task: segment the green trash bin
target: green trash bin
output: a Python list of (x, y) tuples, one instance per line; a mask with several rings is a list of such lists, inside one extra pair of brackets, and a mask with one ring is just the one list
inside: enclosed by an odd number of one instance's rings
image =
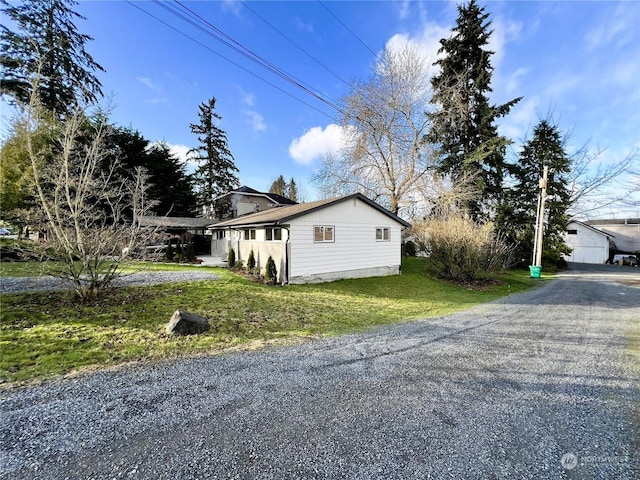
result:
[(532, 278), (539, 279), (541, 275), (542, 266), (529, 266), (531, 279)]

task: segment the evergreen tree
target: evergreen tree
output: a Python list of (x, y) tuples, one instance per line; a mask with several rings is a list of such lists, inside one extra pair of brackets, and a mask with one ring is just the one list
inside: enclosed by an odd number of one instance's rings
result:
[(296, 184), (293, 178), (292, 177), (288, 185), (288, 189), (287, 198), (288, 198), (293, 201), (297, 202), (298, 200), (298, 189)]
[(60, 116), (67, 114), (79, 97), (91, 102), (102, 95), (100, 82), (95, 75), (95, 71), (105, 71), (85, 50), (85, 44), (93, 39), (89, 36), (78, 32), (74, 22), (85, 18), (70, 9), (78, 3), (74, 0), (25, 0), (18, 5), (9, 4), (6, 0), (1, 0), (3, 5), (2, 12), (17, 25), (18, 31), (12, 31), (5, 25), (1, 25), (0, 40), (0, 47), (2, 51), (0, 58), (2, 93), (21, 103), (27, 103), (30, 97), (33, 79), (39, 74), (40, 101), (44, 107)]
[(228, 213), (229, 203), (213, 203), (215, 198), (239, 187), (239, 181), (236, 175), (238, 171), (228, 146), (226, 133), (215, 124), (221, 120), (221, 116), (215, 112), (216, 99), (212, 98), (199, 106), (199, 115), (200, 123), (190, 125), (192, 133), (196, 134), (201, 145), (189, 151), (192, 160), (198, 164), (194, 175), (197, 198), (200, 206), (207, 207), (214, 211), (207, 213), (221, 219)]
[(545, 223), (543, 247), (543, 264), (562, 265), (561, 254), (570, 252), (564, 241), (564, 235), (569, 219), (566, 213), (572, 197), (567, 184), (567, 177), (571, 170), (569, 157), (564, 150), (565, 141), (558, 128), (548, 120), (543, 120), (534, 128), (532, 138), (525, 143), (519, 156), (518, 164), (511, 166), (514, 183), (513, 188), (508, 190), (504, 202), (499, 210), (498, 221), (498, 228), (509, 237), (512, 242), (517, 243), (519, 256), (525, 264), (532, 260), (536, 214), (539, 190), (539, 179), (542, 178), (544, 166), (549, 166), (547, 186), (547, 199), (545, 209)]
[(433, 127), (426, 139), (431, 143), (438, 146), (440, 158), (439, 163), (439, 172), (451, 175), (454, 180), (460, 180), (469, 175), (473, 176), (477, 184), (477, 197), (466, 205), (475, 218), (484, 216), (498, 203), (501, 196), (505, 165), (504, 157), (509, 140), (497, 133), (496, 119), (505, 115), (521, 98), (515, 99), (503, 105), (491, 105), (488, 96), (492, 90), (490, 84), (493, 71), (490, 60), (493, 53), (485, 48), (492, 32), (488, 13), (473, 0), (467, 5), (459, 5), (457, 23), (450, 38), (440, 40), (443, 57), (435, 63), (442, 71), (431, 79), (433, 91), (432, 103), (436, 105), (437, 110), (430, 115)]
[(284, 175), (280, 175), (272, 184), (268, 192), (271, 193), (286, 197), (287, 195), (287, 184), (283, 176)]
[(192, 216), (196, 210), (196, 200), (190, 178), (187, 174), (185, 165), (171, 153), (168, 146), (162, 143), (153, 144), (133, 128), (113, 126), (107, 134), (105, 141), (109, 153), (103, 162), (105, 169), (118, 159), (120, 163), (119, 176), (131, 176), (137, 167), (143, 167), (148, 175), (149, 188), (148, 193), (149, 200), (153, 202), (152, 212), (157, 215), (184, 216)]

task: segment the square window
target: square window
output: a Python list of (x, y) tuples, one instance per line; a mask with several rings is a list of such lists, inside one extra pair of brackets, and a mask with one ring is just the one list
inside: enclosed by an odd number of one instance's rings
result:
[(267, 228), (266, 231), (266, 240), (269, 241), (281, 241), (282, 239), (282, 229), (280, 228)]
[(388, 227), (377, 227), (376, 230), (376, 241), (390, 241), (390, 228)]
[(255, 240), (256, 238), (256, 230), (254, 229), (246, 229), (248, 230), (244, 230), (244, 240)]
[(334, 242), (334, 226), (314, 226), (314, 243), (327, 243)]

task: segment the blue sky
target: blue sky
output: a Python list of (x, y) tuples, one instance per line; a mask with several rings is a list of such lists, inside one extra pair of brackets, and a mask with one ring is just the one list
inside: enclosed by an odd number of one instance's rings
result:
[[(151, 1), (139, 2), (84, 0), (75, 9), (87, 18), (76, 27), (94, 38), (86, 48), (107, 71), (99, 75), (105, 93), (113, 97), (112, 121), (138, 130), (151, 141), (163, 140), (181, 154), (198, 143), (188, 125), (197, 122), (197, 105), (215, 95), (218, 109), (243, 184), (266, 190), (279, 174), (299, 180), (309, 201), (318, 195), (308, 182), (323, 152), (335, 146), (340, 137), (336, 110), (253, 63)], [(569, 149), (588, 143), (592, 149), (605, 148), (602, 161), (613, 162), (640, 148), (640, 1), (587, 1), (482, 1), (491, 16), (494, 30), (490, 47), (494, 51), (493, 102), (500, 103), (519, 96), (525, 97), (501, 123), (500, 130), (515, 141), (514, 149), (538, 121), (550, 113), (563, 131), (572, 131)], [(294, 2), (183, 1), (184, 5), (239, 43), (336, 102), (347, 93), (349, 81), (367, 78), (377, 54), (390, 42), (413, 42), (428, 55), (435, 55), (440, 37), (448, 37), (457, 17), (456, 1), (335, 1), (327, 0)], [(616, 215), (616, 211), (602, 211), (599, 215)]]

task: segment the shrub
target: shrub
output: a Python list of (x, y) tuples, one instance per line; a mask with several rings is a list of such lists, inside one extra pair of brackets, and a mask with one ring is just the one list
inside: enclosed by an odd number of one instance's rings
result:
[(403, 249), (403, 253), (405, 256), (414, 257), (416, 256), (417, 252), (416, 244), (413, 241), (409, 240), (402, 244)]
[(429, 258), (429, 262), (435, 274), (441, 278), (457, 281), (468, 281), (486, 278), (511, 266), (514, 261), (515, 249), (511, 246), (496, 232), (492, 223), (477, 223), (465, 216), (453, 216), (446, 218), (433, 218), (414, 229), (419, 239), (426, 247)]
[(175, 253), (173, 248), (172, 241), (170, 240), (165, 251), (165, 256), (168, 262), (169, 260), (170, 262), (174, 260)]
[(193, 243), (194, 242), (189, 242), (187, 246), (185, 257), (188, 262), (193, 262), (196, 260), (195, 249)]
[(265, 283), (271, 285), (275, 285), (277, 282), (277, 271), (275, 263), (272, 257), (269, 256), (266, 264), (265, 271)]
[(233, 248), (230, 248), (228, 254), (227, 263), (228, 261), (228, 267), (231, 268), (235, 267), (236, 263), (236, 257), (235, 252)]
[(247, 269), (249, 273), (251, 273), (255, 270), (256, 264), (254, 253), (253, 249), (252, 248), (248, 257), (247, 262)]

